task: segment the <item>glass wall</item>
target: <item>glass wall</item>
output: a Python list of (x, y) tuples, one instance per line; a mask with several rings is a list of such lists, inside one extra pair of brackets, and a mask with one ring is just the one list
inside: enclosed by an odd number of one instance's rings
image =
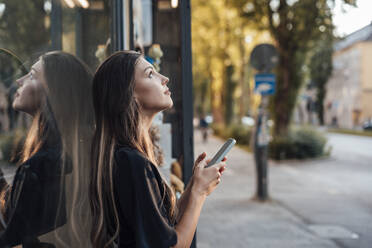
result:
[[(93, 121), (93, 112), (90, 91), (92, 74), (100, 63), (116, 50), (133, 49), (142, 52), (147, 60), (161, 73), (170, 78), (169, 88), (172, 93), (174, 107), (157, 115), (152, 132), (152, 137), (157, 145), (158, 156), (162, 157), (161, 170), (179, 197), (192, 173), (193, 160), (191, 75), (191, 66), (184, 62), (192, 59), (185, 54), (181, 25), (183, 19), (178, 1), (160, 0), (0, 0), (0, 247), (23, 245), (33, 247), (89, 247), (89, 233), (91, 222), (87, 209), (89, 201), (86, 194), (89, 177), (88, 165)], [(33, 106), (29, 99), (37, 98), (38, 90), (41, 85), (46, 92), (46, 99), (41, 112), (36, 112), (26, 106)], [(18, 100), (19, 95), (28, 95), (26, 103)], [(31, 87), (19, 87), (27, 83)], [(36, 208), (40, 214), (34, 215)], [(45, 64), (40, 67), (40, 60)]]
[[(19, 245), (26, 247), (90, 247), (89, 240), (90, 221), (87, 191), (89, 170), (88, 166), (91, 134), (93, 126), (93, 113), (91, 96), (91, 84), (92, 74), (103, 60), (114, 51), (113, 32), (116, 0), (0, 0), (0, 226), (0, 247), (15, 247)], [(41, 84), (46, 92), (46, 102), (37, 113), (33, 110), (35, 99), (42, 98), (39, 88)], [(42, 56), (43, 66), (39, 63)]]

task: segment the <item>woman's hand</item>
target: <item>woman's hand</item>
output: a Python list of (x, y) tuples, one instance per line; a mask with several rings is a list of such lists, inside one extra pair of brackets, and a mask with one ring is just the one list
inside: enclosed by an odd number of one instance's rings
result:
[(207, 196), (212, 193), (219, 183), (220, 183), (222, 174), (225, 169), (226, 163), (224, 162), (228, 159), (225, 157), (221, 162), (210, 167), (206, 168), (205, 167), (211, 159), (206, 159), (206, 152), (200, 154), (195, 162), (193, 170), (192, 182), (192, 186), (191, 190), (198, 194)]

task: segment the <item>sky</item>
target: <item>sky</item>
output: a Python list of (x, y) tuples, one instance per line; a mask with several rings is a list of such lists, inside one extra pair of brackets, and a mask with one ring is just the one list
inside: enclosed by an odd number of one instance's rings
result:
[(333, 10), (334, 15), (333, 20), (336, 27), (335, 34), (342, 37), (351, 33), (371, 23), (372, 21), (372, 0), (357, 0), (357, 7), (344, 6), (345, 14), (342, 10), (341, 4), (342, 0), (336, 0), (335, 6)]

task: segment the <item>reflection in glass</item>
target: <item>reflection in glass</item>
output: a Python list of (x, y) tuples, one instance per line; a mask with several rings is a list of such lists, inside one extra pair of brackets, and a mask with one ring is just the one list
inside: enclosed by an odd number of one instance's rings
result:
[(17, 80), (19, 87), (15, 95), (13, 106), (16, 110), (24, 112), (32, 116), (33, 121), (27, 135), (20, 158), (20, 163), (13, 181), (9, 186), (2, 177), (1, 184), (1, 218), (2, 230), (0, 234), (0, 246), (11, 245), (19, 245), (40, 247), (44, 244), (48, 244), (52, 247), (59, 247), (63, 245), (69, 247), (89, 247), (87, 229), (90, 223), (86, 196), (87, 188), (88, 156), (93, 125), (91, 99), (91, 82), (92, 76), (88, 67), (73, 55), (62, 52), (51, 52), (42, 56), (31, 68), (29, 73)]

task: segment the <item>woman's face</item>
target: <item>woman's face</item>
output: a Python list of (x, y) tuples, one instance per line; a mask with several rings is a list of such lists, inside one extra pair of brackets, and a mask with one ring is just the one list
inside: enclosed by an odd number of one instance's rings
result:
[(169, 79), (161, 74), (155, 71), (154, 67), (147, 61), (142, 57), (140, 57), (137, 64), (135, 68), (134, 77), (135, 84), (134, 95), (141, 107), (144, 112), (151, 114), (159, 112), (165, 109), (171, 108), (173, 106), (173, 102), (171, 98), (171, 93), (167, 86)]
[(17, 84), (20, 86), (17, 91), (13, 103), (13, 107), (15, 110), (24, 112), (33, 115), (40, 109), (43, 99), (43, 93), (45, 82), (44, 73), (41, 59), (34, 64), (31, 68), (30, 72), (26, 75), (22, 77), (17, 80)]

